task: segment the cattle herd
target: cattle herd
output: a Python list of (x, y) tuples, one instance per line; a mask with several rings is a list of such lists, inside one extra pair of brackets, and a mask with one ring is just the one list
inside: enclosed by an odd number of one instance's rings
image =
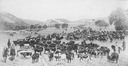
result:
[[(47, 35), (39, 35), (35, 37), (31, 36), (27, 36), (26, 38), (22, 39), (18, 39), (14, 41), (13, 42), (16, 48), (18, 45), (21, 48), (25, 48), (16, 51), (13, 47), (12, 45), (8, 45), (8, 48), (13, 49), (11, 52), (13, 53), (9, 55), (13, 55), (12, 58), (13, 59), (16, 54), (20, 53), (24, 58), (28, 56), (31, 56), (32, 60), (32, 62), (38, 62), (40, 57), (42, 54), (42, 53), (47, 55), (49, 59), (49, 62), (55, 59), (57, 61), (62, 60), (60, 59), (65, 60), (69, 63), (75, 58), (75, 55), (81, 62), (83, 59), (87, 59), (91, 60), (93, 58), (91, 57), (97, 58), (101, 57), (101, 58), (106, 56), (109, 61), (112, 61), (118, 63), (119, 55), (120, 51), (123, 50), (121, 51), (125, 50), (125, 42), (124, 40), (125, 36), (126, 36), (124, 31), (100, 31), (92, 30), (91, 28), (87, 28), (89, 29), (77, 30), (73, 32), (67, 33), (55, 33)], [(110, 48), (109, 48), (105, 46), (101, 46), (93, 41), (105, 42), (109, 42), (111, 43), (115, 40), (119, 40), (123, 41), (122, 46), (117, 48), (119, 49), (118, 50), (114, 49), (117, 47), (115, 45), (111, 45), (111, 49), (113, 49), (113, 51), (110, 55)], [(33, 53), (31, 52), (26, 49), (31, 49), (35, 52)], [(81, 41), (78, 43), (76, 43), (76, 41)], [(5, 55), (7, 51), (5, 48)], [(16, 52), (16, 53), (14, 52), (15, 50)], [(117, 51), (119, 52), (116, 52)]]

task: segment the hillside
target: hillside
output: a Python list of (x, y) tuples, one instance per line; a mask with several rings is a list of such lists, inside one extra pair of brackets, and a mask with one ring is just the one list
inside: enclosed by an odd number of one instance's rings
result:
[(25, 22), (30, 25), (33, 25), (41, 23), (43, 21), (31, 20), (23, 19), (24, 21)]
[(31, 20), (23, 19), (17, 17), (7, 12), (0, 12), (0, 30), (16, 30), (25, 29), (29, 27), (31, 26), (29, 25), (34, 25), (38, 27), (39, 26), (47, 25), (50, 26), (55, 26), (55, 24), (62, 24), (66, 23), (70, 25), (69, 26), (75, 27), (78, 26), (83, 25), (87, 27), (96, 27), (91, 25), (94, 25), (95, 21), (94, 19), (83, 19), (75, 21), (71, 21), (67, 19), (62, 18), (58, 19), (49, 19), (45, 21), (42, 22), (42, 21)]
[(0, 30), (14, 30), (23, 29), (27, 28), (28, 24), (23, 20), (9, 13), (5, 12), (0, 12)]

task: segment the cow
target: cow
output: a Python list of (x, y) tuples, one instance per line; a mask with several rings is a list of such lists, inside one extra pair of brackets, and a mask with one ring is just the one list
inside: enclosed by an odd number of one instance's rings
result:
[(24, 58), (31, 57), (33, 52), (31, 51), (19, 50), (17, 52), (17, 56), (19, 56), (19, 54), (23, 56)]
[(66, 54), (66, 58), (68, 61), (68, 63), (71, 63), (72, 58), (71, 54), (67, 53), (69, 54)]
[(37, 44), (34, 48), (35, 53), (36, 52), (39, 52), (41, 56), (41, 54), (42, 50), (43, 52), (43, 47), (38, 45)]
[(52, 61), (54, 57), (54, 53), (52, 52), (50, 52), (48, 56), (49, 57), (49, 61)]
[(109, 53), (107, 56), (108, 61), (116, 61), (117, 64), (119, 58), (119, 54), (115, 52), (113, 52), (109, 57)]
[(39, 54), (35, 52), (31, 57), (32, 57), (32, 63), (38, 62), (39, 60)]
[(83, 60), (84, 57), (85, 59), (88, 58), (88, 55), (84, 53), (80, 53), (79, 52), (78, 57), (80, 60), (80, 61)]

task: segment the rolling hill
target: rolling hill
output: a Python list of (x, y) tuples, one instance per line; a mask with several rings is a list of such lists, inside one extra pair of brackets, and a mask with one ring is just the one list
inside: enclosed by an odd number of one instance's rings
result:
[(27, 22), (22, 19), (15, 16), (7, 12), (0, 12), (0, 30), (18, 30), (27, 28), (29, 25)]

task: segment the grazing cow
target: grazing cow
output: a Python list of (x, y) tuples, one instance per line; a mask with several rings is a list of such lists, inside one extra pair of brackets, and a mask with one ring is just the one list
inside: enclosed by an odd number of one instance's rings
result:
[(32, 63), (40, 61), (39, 60), (39, 54), (35, 52), (32, 56)]
[(101, 55), (104, 55), (109, 54), (110, 50), (109, 48), (102, 46), (100, 47)]
[(97, 50), (91, 49), (89, 49), (88, 53), (92, 56), (93, 55), (96, 59), (97, 53), (98, 55)]
[(23, 55), (24, 58), (26, 58), (26, 56), (31, 56), (32, 54), (32, 52), (30, 51), (24, 51), (20, 50), (22, 51), (18, 52), (19, 53), (22, 55)]

